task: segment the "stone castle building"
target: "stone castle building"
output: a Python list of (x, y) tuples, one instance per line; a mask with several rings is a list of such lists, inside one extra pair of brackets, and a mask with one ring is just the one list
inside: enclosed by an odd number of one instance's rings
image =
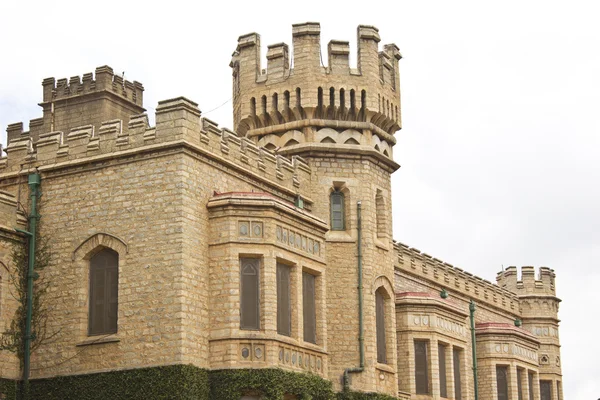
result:
[[(18, 305), (10, 295), (11, 245), (26, 239), (13, 228), (25, 229), (29, 174), (37, 171), (41, 178), (41, 232), (52, 244), (52, 261), (43, 273), (51, 285), (48, 292), (49, 328), (58, 334), (31, 355), (31, 385), (80, 376), (68, 385), (68, 398), (83, 398), (78, 383), (108, 373), (186, 365), (205, 372), (213, 394), (222, 389), (210, 378), (224, 371), (255, 373), (274, 368), (323, 381), (335, 391), (368, 392), (403, 399), (475, 399), (473, 356), (476, 352), (479, 400), (562, 400), (558, 308), (553, 270), (510, 267), (498, 274), (496, 285), (393, 239), (391, 175), (400, 167), (393, 155), (394, 134), (401, 128), (399, 62), (402, 56), (394, 43), (379, 48), (380, 34), (373, 26), (358, 26), (357, 69), (349, 66), (349, 42), (333, 40), (327, 46), (326, 59), (322, 59), (319, 23), (294, 24), (292, 52), (285, 43), (268, 46), (266, 69), (261, 64), (259, 34), (241, 35), (232, 58), (234, 130), (222, 128), (202, 115), (196, 103), (183, 97), (158, 102), (153, 127), (144, 112), (142, 83), (125, 81), (106, 65), (80, 77), (43, 79), (43, 117), (29, 121), (29, 131), (20, 123), (9, 125), (6, 155), (0, 161), (0, 331), (8, 328)], [(20, 379), (21, 369), (16, 355), (0, 351), (0, 377), (5, 383)], [(259, 399), (269, 390), (251, 380), (234, 395), (246, 399)], [(301, 399), (304, 389), (281, 387), (286, 399)], [(475, 306), (474, 349), (470, 329), (471, 300)]]

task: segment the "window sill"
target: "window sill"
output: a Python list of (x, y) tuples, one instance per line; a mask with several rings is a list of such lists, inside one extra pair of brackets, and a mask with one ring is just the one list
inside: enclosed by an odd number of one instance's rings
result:
[(99, 336), (95, 336), (89, 337), (80, 342), (76, 344), (77, 347), (84, 346), (99, 344), (115, 343), (120, 342), (120, 338), (119, 338), (114, 334), (109, 334), (111, 335)]
[(394, 374), (396, 373), (396, 370), (390, 365), (377, 362), (375, 366), (376, 369), (382, 371)]
[(384, 238), (375, 237), (375, 240), (374, 240), (376, 247), (377, 247), (383, 250), (387, 251), (389, 250), (388, 246), (384, 240)]
[(326, 233), (325, 238), (326, 242), (344, 242), (351, 243), (356, 241), (356, 237), (355, 239), (348, 231), (333, 231), (331, 230)]

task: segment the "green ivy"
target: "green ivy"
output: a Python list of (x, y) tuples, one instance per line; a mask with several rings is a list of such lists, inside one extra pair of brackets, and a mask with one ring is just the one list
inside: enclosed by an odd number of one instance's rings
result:
[[(115, 371), (94, 374), (76, 375), (31, 380), (31, 398), (50, 400), (103, 400), (107, 399), (154, 400), (176, 399), (181, 400), (239, 400), (243, 394), (259, 394), (262, 400), (282, 400), (285, 394), (295, 395), (298, 400), (396, 400), (396, 397), (374, 393), (365, 393), (349, 391), (335, 394), (331, 382), (314, 374), (289, 372), (281, 369), (233, 369), (209, 371), (190, 365), (167, 366)], [(18, 399), (17, 381), (0, 378), (0, 398), (11, 400)]]
[(211, 400), (239, 400), (244, 393), (256, 392), (262, 396), (260, 400), (281, 400), (285, 394), (295, 395), (301, 400), (335, 400), (335, 395), (332, 388), (331, 382), (313, 374), (298, 373), (290, 372), (279, 369), (250, 369), (232, 370), (215, 370), (210, 372)]
[[(0, 378), (0, 398), (5, 399), (16, 399), (17, 394), (18, 390), (17, 388), (19, 381), (8, 379)], [(5, 397), (1, 397), (3, 394)]]
[[(190, 365), (177, 365), (126, 370), (92, 374), (64, 376), (45, 379), (39, 379), (31, 380), (31, 399), (64, 400), (100, 400), (113, 399), (144, 400), (152, 399), (161, 400), (171, 399), (194, 400), (208, 400), (209, 385), (207, 371)], [(13, 394), (6, 392), (6, 400), (16, 399)]]
[(387, 395), (378, 393), (369, 393), (348, 391), (346, 392), (342, 392), (337, 394), (337, 400), (397, 400), (397, 398), (392, 396)]

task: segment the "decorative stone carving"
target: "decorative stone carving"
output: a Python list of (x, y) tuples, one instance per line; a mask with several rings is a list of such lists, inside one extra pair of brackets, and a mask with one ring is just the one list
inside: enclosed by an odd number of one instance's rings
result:
[(316, 256), (320, 256), (321, 248), (321, 243), (292, 230), (287, 229), (281, 226), (276, 226), (276, 235), (277, 241), (283, 244), (298, 250), (301, 251), (307, 252)]

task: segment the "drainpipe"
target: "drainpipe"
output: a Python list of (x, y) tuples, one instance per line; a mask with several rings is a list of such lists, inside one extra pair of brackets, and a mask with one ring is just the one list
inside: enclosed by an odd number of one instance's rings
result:
[(469, 305), (470, 315), (471, 334), (472, 344), (472, 356), (473, 368), (474, 388), (475, 400), (478, 400), (478, 374), (477, 367), (476, 344), (475, 326), (474, 317), (475, 309), (475, 304), (473, 300), (471, 300)]
[(360, 360), (359, 367), (348, 368), (344, 371), (343, 378), (343, 391), (349, 391), (349, 373), (360, 373), (364, 371), (364, 357), (365, 359), (364, 350), (364, 337), (363, 330), (364, 332), (363, 319), (363, 296), (362, 289), (363, 283), (362, 260), (362, 227), (361, 204), (361, 200), (357, 204), (357, 256), (358, 278), (358, 303), (359, 331), (358, 339), (359, 343), (359, 348)]
[(32, 323), (33, 295), (33, 287), (35, 260), (36, 237), (37, 221), (39, 217), (37, 213), (37, 200), (39, 196), (39, 189), (41, 178), (38, 173), (31, 173), (28, 178), (28, 183), (30, 188), (31, 198), (31, 208), (29, 218), (29, 231), (25, 231), (20, 229), (15, 230), (28, 236), (28, 262), (27, 285), (27, 298), (26, 321), (24, 344), (23, 377), (24, 385), (25, 399), (29, 399), (29, 385), (30, 363), (30, 350), (32, 337), (31, 328)]

